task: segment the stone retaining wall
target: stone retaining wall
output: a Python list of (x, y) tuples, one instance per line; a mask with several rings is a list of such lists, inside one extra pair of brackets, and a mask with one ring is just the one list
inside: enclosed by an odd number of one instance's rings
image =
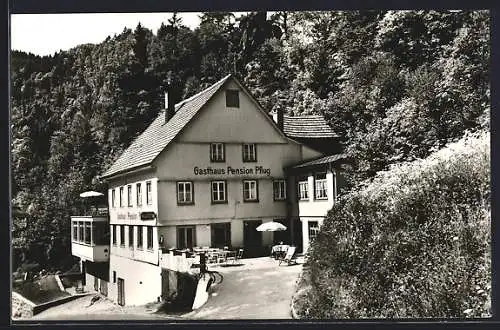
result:
[(33, 315), (33, 310), (36, 305), (34, 303), (23, 297), (19, 294), (15, 292), (12, 292), (12, 318), (15, 319), (20, 319), (31, 318), (34, 314)]

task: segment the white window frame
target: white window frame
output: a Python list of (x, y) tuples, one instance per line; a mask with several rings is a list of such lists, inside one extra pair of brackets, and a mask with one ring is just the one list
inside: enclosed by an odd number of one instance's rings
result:
[(117, 230), (116, 225), (112, 225), (112, 245), (117, 245)]
[(142, 183), (137, 183), (136, 186), (136, 202), (138, 207), (142, 206)]
[(213, 162), (225, 162), (225, 147), (224, 143), (211, 143), (210, 146), (210, 161)]
[[(318, 221), (308, 221), (308, 228), (309, 242), (311, 242), (315, 240), (317, 236), (320, 229), (320, 226)], [(316, 225), (313, 224), (315, 223)]]
[[(153, 250), (154, 246), (153, 242), (154, 238), (154, 230), (152, 226), (146, 226), (146, 246), (147, 250)], [(151, 233), (151, 238), (150, 236)]]
[(132, 200), (133, 202), (132, 191), (132, 185), (127, 185), (127, 205), (128, 207), (132, 207), (133, 205)]
[(257, 160), (256, 144), (254, 143), (244, 143), (242, 147), (242, 152), (243, 154), (242, 159), (243, 157), (243, 162), (256, 162)]
[[(178, 204), (190, 204), (194, 203), (193, 192), (194, 194), (193, 187), (193, 182), (189, 181), (180, 181), (178, 182), (177, 183), (177, 200)], [(189, 187), (189, 189), (185, 188)]]
[(257, 180), (243, 180), (243, 199), (245, 202), (252, 201), (258, 201), (258, 184)]
[[(226, 181), (211, 181), (211, 195), (212, 203), (223, 203), (227, 202), (227, 192)], [(217, 198), (214, 198), (214, 194), (216, 194)]]
[[(315, 181), (315, 199), (320, 200), (327, 200), (328, 198), (328, 188), (327, 184), (326, 173), (324, 172), (320, 172), (322, 173), (316, 173), (314, 177)], [(318, 179), (318, 175), (319, 176), (323, 176), (324, 174), (324, 178)]]
[(78, 222), (74, 221), (73, 220), (72, 226), (72, 230), (73, 240), (74, 242), (78, 242)]
[(130, 225), (128, 225), (128, 245), (129, 249), (133, 249), (134, 245), (134, 226)]
[(144, 242), (143, 237), (144, 239), (143, 232), (143, 227), (145, 226), (140, 225), (138, 226), (137, 227), (137, 237), (136, 241), (137, 249), (138, 249), (142, 250), (144, 246)]
[(282, 180), (274, 180), (273, 183), (273, 194), (274, 200), (285, 200), (286, 198), (286, 181), (281, 179)]
[(124, 188), (123, 186), (119, 188), (119, 206), (121, 207), (125, 206), (123, 205), (124, 199)]
[(147, 205), (152, 205), (152, 182), (150, 181), (146, 181), (146, 199)]
[(299, 196), (299, 200), (304, 201), (309, 200), (308, 187), (309, 189), (308, 181), (299, 181), (298, 186)]
[(119, 242), (120, 247), (125, 247), (125, 225), (120, 225), (119, 229), (120, 231), (120, 244)]
[(116, 204), (116, 189), (112, 189), (111, 192), (111, 203), (113, 208), (115, 208)]

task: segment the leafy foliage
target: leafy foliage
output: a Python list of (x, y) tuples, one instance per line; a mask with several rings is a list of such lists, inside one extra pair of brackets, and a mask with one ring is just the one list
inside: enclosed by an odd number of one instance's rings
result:
[(329, 213), (317, 237), (311, 246), (309, 263), (310, 267), (311, 287), (307, 295), (307, 303), (301, 306), (301, 316), (307, 318), (353, 318), (450, 317), (483, 317), (490, 314), (491, 272), (490, 232), (491, 210), (490, 181), (490, 135), (486, 131), (469, 135), (424, 159), (395, 165), (389, 170), (378, 173), (372, 180), (363, 182), (356, 190), (342, 197)]
[(14, 246), (19, 261), (36, 261), (46, 267), (70, 264), (69, 216), (78, 211), (78, 194), (85, 189), (106, 190), (98, 177), (163, 108), (163, 93), (169, 78), (177, 84), (179, 97), (189, 97), (231, 72), (244, 81), (263, 106), (270, 112), (282, 109), (290, 115), (323, 114), (343, 140), (347, 152), (356, 162), (348, 177), (353, 184), (395, 163), (428, 156), (432, 150), (462, 136), (463, 132), (489, 126), (489, 18), (487, 12), (385, 11), (350, 11), (346, 12), (278, 12), (268, 19), (265, 12), (250, 13), (236, 20), (231, 13), (207, 13), (201, 15), (201, 24), (194, 31), (184, 26), (179, 16), (170, 18), (155, 32), (138, 25), (134, 30), (126, 29), (98, 44), (86, 44), (45, 57), (13, 51), (11, 56), (12, 170), (12, 204), (20, 210), (13, 218)]

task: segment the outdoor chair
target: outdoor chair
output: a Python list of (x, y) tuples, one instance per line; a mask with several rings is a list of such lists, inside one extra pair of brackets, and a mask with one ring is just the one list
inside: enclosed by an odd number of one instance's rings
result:
[(208, 251), (207, 254), (207, 262), (210, 263), (217, 263), (219, 260), (219, 254), (217, 252), (213, 251)]
[(243, 256), (244, 251), (243, 249), (239, 249), (236, 256), (236, 260), (241, 260)]
[(280, 266), (282, 262), (286, 262), (287, 264), (288, 265), (297, 264), (297, 257), (295, 251), (296, 253), (296, 247), (291, 246), (291, 247), (288, 248), (286, 255), (282, 258), (280, 259), (279, 264)]
[(226, 258), (226, 266), (228, 261), (232, 260), (234, 265), (238, 260), (240, 260), (242, 257), (243, 253), (243, 249), (238, 249), (240, 250), (234, 251), (235, 252), (231, 255), (228, 255)]

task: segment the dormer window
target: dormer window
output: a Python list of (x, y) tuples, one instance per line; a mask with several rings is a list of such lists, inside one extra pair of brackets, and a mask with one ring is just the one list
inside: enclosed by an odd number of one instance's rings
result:
[(237, 108), (239, 108), (239, 91), (237, 90), (226, 90), (226, 107)]

